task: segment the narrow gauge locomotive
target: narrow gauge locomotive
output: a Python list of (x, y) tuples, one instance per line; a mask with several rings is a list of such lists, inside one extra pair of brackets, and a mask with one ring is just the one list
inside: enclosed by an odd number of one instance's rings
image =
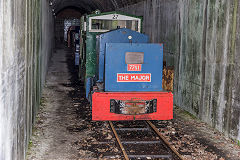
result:
[(80, 26), (70, 26), (67, 33), (67, 43), (68, 47), (73, 49), (76, 48), (76, 45), (79, 45), (79, 38)]
[(67, 33), (67, 46), (72, 49), (73, 53), (74, 51), (75, 61), (75, 65), (78, 66), (79, 64), (79, 55), (80, 45), (79, 36), (80, 30), (80, 26), (70, 26)]
[[(154, 44), (148, 43), (149, 39), (146, 35), (140, 33), (141, 22), (135, 20), (135, 26), (132, 22), (130, 29), (119, 22), (120, 26), (115, 28), (122, 28), (102, 33), (94, 34), (94, 37), (86, 36), (86, 50), (88, 50), (87, 39), (93, 40), (96, 46), (89, 46), (93, 48), (91, 53), (93, 58), (88, 58), (88, 54), (86, 51), (85, 68), (85, 82), (86, 96), (91, 103), (92, 107), (92, 120), (100, 121), (111, 120), (165, 120), (172, 119), (173, 115), (173, 97), (172, 93), (163, 91), (162, 86), (163, 53), (163, 44)], [(102, 27), (105, 20), (98, 20), (97, 25)], [(89, 75), (89, 70), (93, 71), (90, 77)], [(84, 72), (83, 68), (81, 68), (79, 72)], [(134, 27), (138, 32), (132, 30)], [(85, 62), (82, 58), (81, 63)], [(92, 24), (93, 20), (88, 23)], [(92, 65), (88, 64), (90, 61)]]

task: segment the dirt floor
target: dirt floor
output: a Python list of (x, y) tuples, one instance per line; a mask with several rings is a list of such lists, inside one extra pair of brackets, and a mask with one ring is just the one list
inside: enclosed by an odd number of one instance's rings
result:
[[(45, 87), (43, 91), (43, 97), (41, 101), (41, 106), (34, 129), (27, 156), (27, 160), (53, 160), (98, 159), (122, 159), (122, 155), (114, 139), (107, 122), (92, 122), (91, 117), (90, 106), (84, 97), (84, 90), (83, 85), (78, 81), (77, 70), (73, 63), (73, 56), (70, 50), (62, 46), (58, 48), (53, 55), (47, 78)], [(240, 147), (238, 146), (218, 132), (179, 109), (174, 107), (174, 119), (170, 121), (152, 121), (165, 136), (183, 156), (187, 160), (195, 159), (200, 160), (236, 160), (240, 159)]]

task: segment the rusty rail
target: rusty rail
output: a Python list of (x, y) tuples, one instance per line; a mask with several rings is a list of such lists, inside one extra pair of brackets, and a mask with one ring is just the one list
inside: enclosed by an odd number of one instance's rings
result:
[(115, 129), (115, 128), (112, 122), (110, 120), (109, 122), (110, 126), (114, 134), (119, 145), (121, 149), (125, 159), (128, 160), (130, 159), (128, 158), (143, 158), (147, 157), (158, 158), (170, 158), (173, 156), (171, 155), (128, 155), (123, 145), (124, 144), (152, 144), (165, 143), (165, 144), (180, 160), (184, 160), (184, 158), (179, 154), (175, 148), (171, 146), (171, 145), (166, 139), (159, 131), (153, 123), (149, 121), (145, 121), (147, 126), (148, 125), (151, 127), (143, 128), (130, 128), (126, 129), (126, 127), (124, 130), (129, 131), (133, 130), (140, 131), (146, 130), (144, 131), (150, 130), (148, 131), (152, 130), (159, 136), (162, 141), (142, 141), (121, 141), (116, 130), (123, 130), (124, 129), (119, 128)]
[(156, 125), (153, 125), (150, 121), (146, 121), (151, 127), (155, 132), (163, 141), (178, 157), (180, 160), (184, 160), (184, 158), (178, 153), (176, 149), (171, 146), (171, 145), (166, 139), (159, 131), (155, 126)]
[(129, 160), (129, 158), (121, 142), (115, 129), (111, 121), (109, 121), (109, 123), (114, 134), (121, 149), (124, 155), (124, 158), (127, 160)]

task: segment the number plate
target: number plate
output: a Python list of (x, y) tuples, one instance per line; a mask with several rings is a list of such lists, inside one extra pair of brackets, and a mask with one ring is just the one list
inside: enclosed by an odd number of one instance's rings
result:
[(142, 69), (142, 65), (140, 64), (128, 64), (128, 71), (141, 71)]

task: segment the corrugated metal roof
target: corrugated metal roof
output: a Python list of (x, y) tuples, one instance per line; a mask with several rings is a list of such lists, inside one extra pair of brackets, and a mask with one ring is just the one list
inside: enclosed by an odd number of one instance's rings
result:
[(101, 10), (102, 11), (112, 11), (118, 8), (121, 8), (125, 6), (137, 3), (142, 1), (144, 0), (49, 0), (50, 2), (48, 3), (52, 3), (52, 6), (55, 11), (55, 13), (57, 13), (61, 10), (68, 7), (78, 7), (82, 14), (83, 13), (89, 13), (97, 9)]

